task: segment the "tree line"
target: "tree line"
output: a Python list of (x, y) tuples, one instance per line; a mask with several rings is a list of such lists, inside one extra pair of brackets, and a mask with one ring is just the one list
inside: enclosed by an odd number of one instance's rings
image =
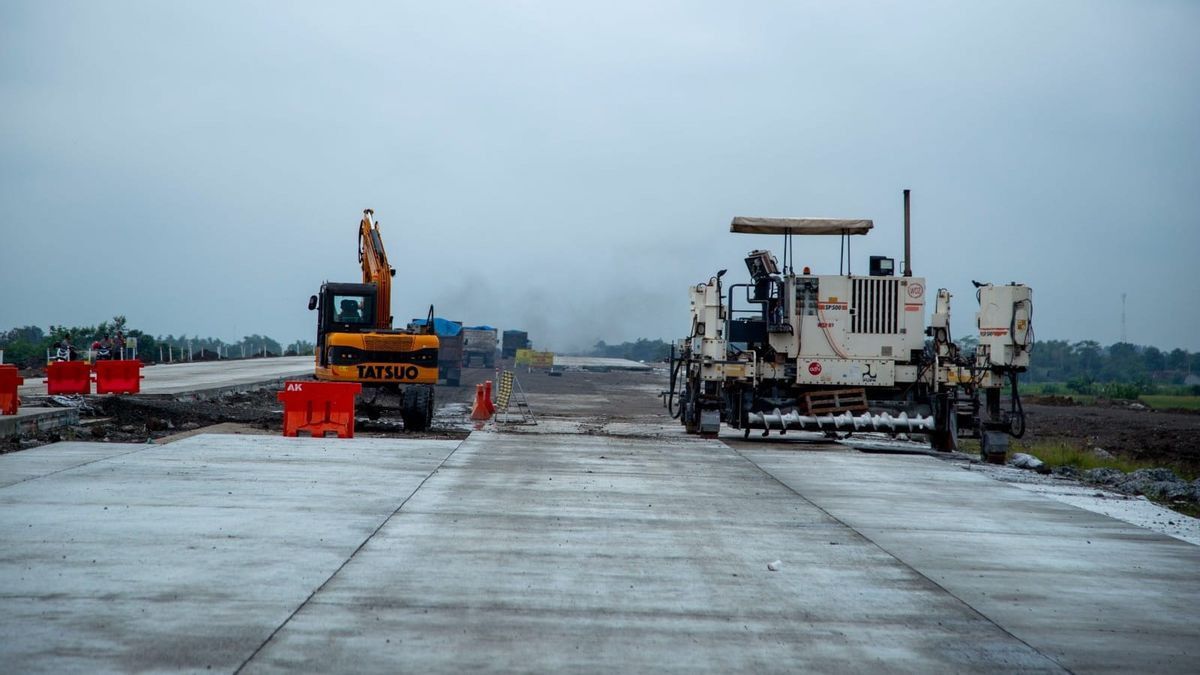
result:
[(1175, 385), (1190, 384), (1190, 376), (1200, 375), (1200, 352), (1192, 353), (1180, 348), (1166, 351), (1153, 346), (1144, 346), (1121, 342), (1105, 347), (1092, 340), (1073, 342), (1062, 340), (1044, 340), (1036, 343), (1032, 352), (1028, 380), (1032, 382), (1073, 382), (1171, 384)]
[[(82, 357), (94, 342), (100, 341), (106, 336), (115, 337), (119, 331), (127, 339), (136, 338), (137, 358), (146, 363), (224, 358), (248, 358), (257, 356), (300, 355), (313, 354), (314, 344), (300, 339), (285, 346), (270, 337), (256, 334), (246, 336), (235, 342), (226, 342), (217, 338), (180, 335), (153, 336), (139, 329), (128, 326), (125, 316), (120, 315), (96, 325), (67, 326), (51, 325), (46, 331), (37, 326), (25, 326), (0, 332), (0, 350), (4, 350), (4, 362), (27, 367), (45, 366), (48, 353), (66, 337)], [(133, 349), (129, 349), (126, 356), (131, 356)]]
[(654, 362), (669, 359), (671, 344), (660, 339), (649, 340), (641, 337), (635, 341), (611, 345), (602, 340), (598, 341), (585, 356), (616, 358), (622, 358), (637, 361)]
[[(1031, 354), (1031, 366), (1023, 379), (1029, 382), (1074, 384), (1073, 389), (1082, 392), (1094, 384), (1121, 383), (1149, 386), (1156, 385), (1194, 385), (1200, 374), (1200, 353), (1177, 348), (1169, 350), (1121, 342), (1104, 347), (1097, 341), (1042, 340), (1036, 343)], [(586, 355), (591, 356), (621, 358), (650, 362), (668, 359), (671, 344), (662, 340), (641, 339), (612, 345), (599, 340)], [(979, 342), (977, 336), (964, 336), (956, 341), (965, 352), (973, 352)]]

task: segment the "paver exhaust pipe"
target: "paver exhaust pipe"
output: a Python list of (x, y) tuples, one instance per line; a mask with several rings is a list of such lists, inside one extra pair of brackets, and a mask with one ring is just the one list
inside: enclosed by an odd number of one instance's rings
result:
[(911, 258), (911, 230), (910, 207), (910, 189), (903, 189), (904, 207), (904, 262), (903, 277), (912, 277)]

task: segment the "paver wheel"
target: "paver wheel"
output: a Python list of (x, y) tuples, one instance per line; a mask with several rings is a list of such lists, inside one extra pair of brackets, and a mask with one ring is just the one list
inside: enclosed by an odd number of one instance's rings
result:
[(943, 427), (930, 432), (929, 437), (931, 448), (936, 451), (943, 452), (956, 452), (958, 448), (957, 440), (958, 436), (957, 412), (954, 403), (950, 402), (940, 402), (942, 407), (935, 410), (935, 415), (941, 414), (942, 419), (934, 426)]
[(681, 400), (682, 409), (680, 417), (687, 434), (699, 434), (701, 429), (701, 407), (699, 397), (700, 386), (699, 377), (688, 379)]
[(948, 431), (935, 431), (929, 434), (930, 445), (933, 450), (941, 452), (952, 452), (957, 451), (957, 439), (956, 435)]

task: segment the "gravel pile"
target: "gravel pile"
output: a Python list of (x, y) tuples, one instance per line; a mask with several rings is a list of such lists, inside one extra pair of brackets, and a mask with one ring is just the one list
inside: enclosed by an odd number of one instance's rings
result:
[(1097, 468), (1080, 472), (1070, 467), (1057, 467), (1055, 474), (1076, 477), (1085, 482), (1102, 485), (1121, 493), (1135, 495), (1144, 495), (1150, 498), (1169, 501), (1182, 501), (1200, 504), (1200, 479), (1190, 482), (1181, 478), (1171, 470), (1165, 468), (1139, 469), (1128, 474), (1113, 468)]

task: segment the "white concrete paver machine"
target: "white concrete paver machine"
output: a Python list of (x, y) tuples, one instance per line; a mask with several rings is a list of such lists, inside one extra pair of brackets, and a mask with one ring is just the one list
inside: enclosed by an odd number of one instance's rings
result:
[[(873, 221), (802, 218), (733, 218), (731, 232), (784, 236), (784, 266), (768, 251), (754, 249), (745, 260), (752, 281), (723, 286), (724, 271), (691, 288), (692, 333), (678, 344), (672, 360), (667, 406), (689, 432), (715, 436), (722, 422), (745, 433), (798, 430), (819, 431), (836, 438), (859, 431), (928, 435), (933, 449), (956, 450), (959, 434), (980, 437), (983, 457), (996, 462), (1007, 450), (1007, 437), (1024, 434), (1025, 421), (1018, 390), (1018, 374), (1027, 368), (1033, 343), (1031, 288), (1020, 284), (998, 285), (975, 283), (980, 307), (977, 314), (978, 346), (973, 354), (962, 353), (950, 335), (950, 293), (943, 288), (930, 295), (924, 279), (911, 273), (909, 191), (905, 191), (905, 268), (895, 277), (893, 259), (871, 255), (869, 276), (849, 274), (849, 249), (851, 237), (868, 233)], [(836, 235), (842, 237), (842, 271), (835, 276), (793, 271), (792, 238), (797, 235)], [(933, 296), (932, 319), (926, 324), (929, 295)]]

